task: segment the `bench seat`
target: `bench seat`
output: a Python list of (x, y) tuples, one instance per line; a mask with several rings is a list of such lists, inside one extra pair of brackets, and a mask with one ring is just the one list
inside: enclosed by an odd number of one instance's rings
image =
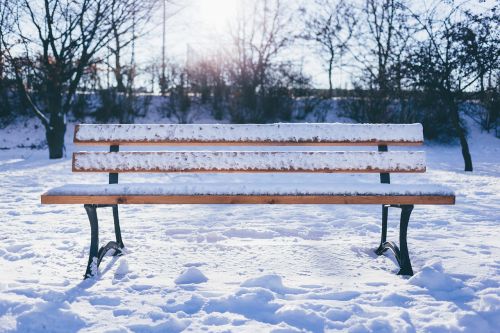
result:
[(70, 184), (51, 189), (42, 196), (42, 203), (77, 204), (260, 204), (264, 203), (271, 204), (416, 204), (453, 204), (455, 196), (452, 190), (439, 185), (405, 184), (389, 184), (295, 183), (175, 183), (160, 184), (155, 183), (131, 183), (127, 184)]

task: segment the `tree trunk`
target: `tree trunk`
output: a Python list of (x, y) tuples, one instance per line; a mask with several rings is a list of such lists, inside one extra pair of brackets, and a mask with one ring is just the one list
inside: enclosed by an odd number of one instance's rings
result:
[(332, 80), (333, 64), (333, 57), (331, 57), (329, 61), (328, 73), (329, 85), (329, 98), (332, 98), (333, 96), (333, 84)]
[(48, 145), (49, 151), (49, 159), (58, 159), (63, 157), (65, 147), (64, 144), (64, 139), (66, 128), (65, 117), (60, 113), (52, 113), (50, 119), (49, 125), (46, 129), (46, 137)]
[(460, 119), (458, 106), (453, 100), (451, 108), (451, 115), (454, 126), (461, 145), (462, 153), (464, 161), (464, 171), (468, 171), (473, 172), (473, 167), (472, 160), (465, 132), (460, 122)]

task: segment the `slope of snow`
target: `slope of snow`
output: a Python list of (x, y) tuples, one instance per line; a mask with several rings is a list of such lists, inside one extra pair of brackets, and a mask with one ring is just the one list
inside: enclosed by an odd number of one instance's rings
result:
[[(51, 188), (73, 183), (106, 184), (107, 174), (71, 174), (71, 159), (48, 161), (46, 151), (17, 148), (0, 150), (0, 332), (200, 332), (336, 332), (498, 332), (500, 319), (500, 142), (491, 135), (472, 130), (470, 142), (475, 169), (473, 173), (464, 173), (459, 146), (428, 144), (417, 149), (426, 151), (428, 170), (425, 174), (393, 174), (391, 180), (396, 184), (439, 184), (451, 188), (458, 197), (455, 206), (416, 206), (409, 221), (408, 240), (415, 275), (410, 278), (395, 275), (398, 269), (391, 254), (378, 257), (373, 252), (380, 238), (380, 207), (331, 205), (276, 206), (224, 205), (174, 205), (122, 206), (120, 212), (123, 239), (126, 247), (124, 257), (105, 257), (96, 278), (82, 281), (90, 240), (89, 222), (81, 205), (39, 205), (40, 194)], [(257, 174), (168, 174), (164, 175), (120, 175), (120, 181), (165, 184), (251, 183), (256, 184), (285, 184), (377, 182), (379, 175)], [(114, 239), (112, 216), (110, 208), (99, 208), (100, 244)], [(175, 284), (176, 278), (194, 267), (208, 279), (202, 283)], [(399, 209), (391, 207), (388, 238), (396, 241)], [(13, 127), (0, 130), (3, 145), (17, 141), (3, 135), (17, 135)], [(28, 133), (21, 128), (16, 131), (37, 137), (39, 132)], [(68, 157), (76, 147), (68, 145)], [(70, 127), (67, 134), (68, 143), (73, 133)]]

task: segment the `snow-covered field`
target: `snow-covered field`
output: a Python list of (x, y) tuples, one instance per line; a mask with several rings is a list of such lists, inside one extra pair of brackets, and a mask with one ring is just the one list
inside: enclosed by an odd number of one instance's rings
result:
[[(473, 129), (470, 141), (475, 167), (474, 173), (463, 173), (460, 147), (430, 144), (414, 149), (427, 151), (428, 173), (392, 176), (393, 183), (436, 183), (454, 188), (457, 198), (456, 206), (416, 206), (410, 221), (408, 241), (415, 274), (412, 278), (398, 277), (395, 261), (390, 255), (378, 257), (372, 252), (379, 242), (380, 206), (339, 206), (311, 205), (299, 206), (193, 205), (121, 206), (120, 210), (126, 255), (118, 258), (106, 257), (102, 264), (98, 278), (82, 281), (90, 239), (89, 224), (83, 207), (76, 205), (40, 205), (40, 194), (52, 187), (79, 182), (106, 183), (106, 175), (71, 174), (70, 156), (75, 147), (69, 143), (66, 160), (49, 161), (47, 151), (16, 147), (21, 137), (26, 146), (39, 144), (44, 132), (29, 123), (25, 126), (13, 126), (0, 130), (0, 147), (9, 148), (0, 151), (0, 332), (74, 332), (92, 332), (300, 332), (305, 331), (400, 332), (499, 332), (500, 326), (500, 140)], [(369, 180), (378, 181), (378, 175), (355, 176), (351, 175), (178, 175), (124, 176), (119, 180), (139, 182), (322, 182)], [(111, 210), (99, 209), (102, 242), (113, 240)], [(397, 240), (398, 209), (390, 211), (389, 239)], [(73, 131), (71, 126), (66, 139), (70, 143)]]

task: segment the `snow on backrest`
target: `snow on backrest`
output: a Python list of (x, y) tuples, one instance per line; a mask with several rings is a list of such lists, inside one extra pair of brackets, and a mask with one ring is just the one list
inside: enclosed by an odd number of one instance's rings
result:
[(98, 125), (84, 124), (76, 126), (74, 140), (75, 144), (98, 145), (113, 145), (136, 144), (140, 145), (155, 144), (173, 145), (178, 144), (206, 144), (215, 145), (219, 144), (250, 145), (254, 144), (271, 145), (291, 144), (295, 145), (418, 145), (423, 143), (423, 132), (421, 124), (355, 124), (333, 123), (278, 123), (276, 124), (177, 124), (125, 124), (121, 125), (107, 124)]
[(105, 172), (109, 173), (132, 172), (345, 172), (360, 173), (425, 172), (425, 152), (400, 151), (388, 152), (350, 151), (276, 151), (272, 152), (266, 151), (173, 151), (151, 152), (81, 152), (73, 154), (73, 172)]

